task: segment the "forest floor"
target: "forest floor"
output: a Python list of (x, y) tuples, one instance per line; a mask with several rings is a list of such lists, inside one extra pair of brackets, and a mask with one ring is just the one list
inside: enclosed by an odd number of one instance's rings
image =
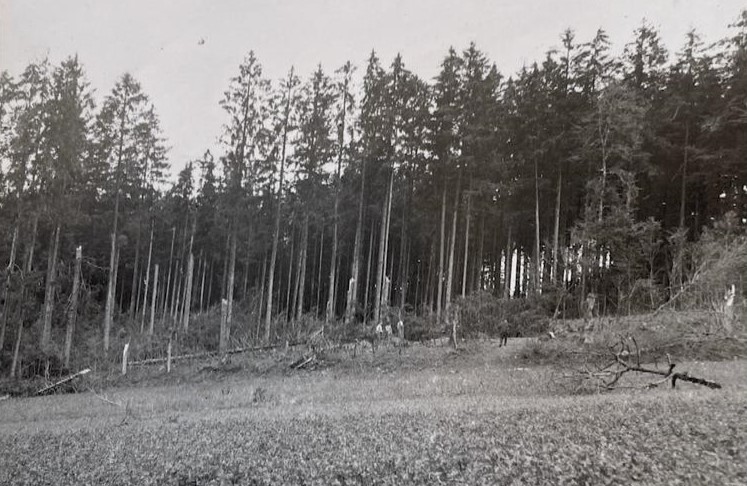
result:
[(376, 352), (329, 352), (310, 369), (291, 370), (288, 365), (301, 356), (299, 350), (281, 350), (234, 357), (232, 363), (180, 363), (169, 375), (157, 367), (136, 368), (115, 386), (104, 389), (96, 386), (83, 393), (12, 399), (0, 400), (0, 484), (537, 484), (746, 484), (747, 475), (747, 360), (741, 358), (715, 362), (693, 361), (678, 363), (677, 369), (723, 384), (717, 391), (682, 382), (677, 389), (631, 390), (581, 396), (569, 394), (557, 366), (534, 365), (523, 358), (536, 341), (516, 338), (503, 348), (493, 341), (468, 341), (457, 352), (447, 346), (385, 347)]

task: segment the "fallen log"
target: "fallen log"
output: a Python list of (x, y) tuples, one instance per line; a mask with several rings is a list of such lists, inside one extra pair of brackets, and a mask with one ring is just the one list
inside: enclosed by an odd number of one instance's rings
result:
[[(281, 348), (285, 348), (287, 344), (278, 344), (276, 345), (272, 345), (252, 347), (245, 347), (229, 350), (224, 353), (226, 355), (240, 354), (241, 353), (263, 351)], [(220, 352), (214, 351), (212, 352), (205, 352), (174, 356), (170, 358), (172, 362), (177, 361), (221, 356)], [(165, 357), (161, 358), (152, 358), (129, 362), (128, 367), (150, 365), (164, 363), (168, 361), (169, 357)], [(305, 345), (305, 343), (292, 343), (287, 345), (290, 347)]]
[(90, 372), (91, 370), (87, 368), (71, 375), (59, 381), (49, 385), (37, 391), (36, 394), (39, 395), (46, 393), (57, 388), (62, 385), (70, 382), (77, 378), (86, 374)]

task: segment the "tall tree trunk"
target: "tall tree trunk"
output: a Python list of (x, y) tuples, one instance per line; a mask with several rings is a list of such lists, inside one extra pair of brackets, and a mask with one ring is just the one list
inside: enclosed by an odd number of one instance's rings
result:
[(372, 221), (369, 240), (367, 262), (365, 291), (364, 302), (364, 325), (367, 321), (369, 296), (370, 288), (371, 264), (373, 254), (374, 232), (374, 221)]
[[(264, 283), (267, 275), (267, 260), (268, 260), (266, 251), (264, 251), (263, 255), (262, 272), (260, 290), (260, 297), (259, 302), (257, 319), (258, 323), (259, 323), (261, 317), (265, 298), (265, 287)], [(257, 337), (259, 336), (259, 332), (257, 330)], [(258, 324), (258, 330), (259, 326)]]
[(64, 348), (64, 367), (69, 370), (70, 356), (74, 330), (77, 318), (77, 313), (79, 294), (82, 256), (82, 246), (76, 248), (74, 273), (73, 277), (72, 288), (67, 316), (67, 324)]
[(172, 228), (172, 238), (171, 242), (169, 259), (167, 279), (164, 294), (162, 316), (165, 317), (168, 307), (169, 298), (167, 297), (170, 295), (172, 279), (172, 275), (173, 259), (175, 240), (175, 234), (176, 228), (174, 225)]
[(479, 231), (480, 237), (477, 258), (475, 259), (474, 280), (473, 288), (479, 291), (483, 291), (483, 281), (482, 276), (483, 272), (484, 252), (485, 226), (485, 217), (483, 213), (480, 218), (480, 226)]
[(433, 275), (435, 252), (434, 243), (432, 239), (431, 241), (428, 264), (428, 271), (426, 280), (425, 285), (425, 303), (428, 310), (432, 312), (433, 310), (432, 306), (433, 302)]
[[(105, 307), (104, 326), (104, 351), (108, 352), (109, 348), (112, 319), (112, 314), (115, 303), (117, 282), (116, 280), (118, 256), (119, 251), (117, 239), (118, 237), (118, 226), (119, 210), (121, 187), (121, 166), (123, 158), (124, 130), (126, 118), (126, 109), (121, 111), (117, 159), (115, 171), (116, 183), (115, 202), (111, 238), (109, 273), (107, 296)], [(126, 96), (124, 104), (126, 108), (128, 101)]]
[(437, 324), (440, 324), (441, 319), (443, 296), (444, 268), (445, 236), (446, 212), (446, 193), (447, 183), (445, 179), (442, 197), (440, 238), (439, 261), (438, 276), (436, 281), (437, 291), (436, 310)]
[(138, 292), (139, 276), (139, 264), (141, 240), (141, 225), (139, 220), (138, 222), (136, 234), (135, 254), (135, 258), (134, 262), (130, 296), (130, 300), (128, 314), (130, 317), (134, 317), (136, 312), (136, 304)]
[(176, 261), (174, 277), (174, 283), (171, 296), (169, 316), (176, 322), (178, 320), (176, 317), (178, 310), (178, 304), (181, 294), (181, 288), (183, 277), (184, 270), (182, 268), (182, 263), (180, 259)]
[(226, 290), (227, 296), (226, 323), (227, 327), (226, 332), (227, 340), (230, 336), (233, 313), (234, 288), (235, 284), (235, 274), (237, 245), (237, 232), (235, 228), (231, 237), (230, 254), (227, 286)]
[(556, 195), (556, 199), (554, 219), (554, 228), (553, 241), (552, 260), (551, 275), (550, 279), (553, 284), (558, 285), (559, 281), (558, 276), (559, 250), (560, 215), (562, 184), (562, 166), (559, 167)]
[(31, 273), (33, 269), (35, 249), (38, 232), (38, 224), (39, 216), (38, 212), (35, 212), (33, 217), (31, 238), (28, 249), (27, 253), (27, 257), (25, 265), (25, 272), (27, 275)]
[(280, 173), (275, 216), (273, 236), (273, 243), (270, 261), (268, 284), (268, 303), (265, 317), (264, 342), (269, 343), (271, 332), (272, 308), (273, 292), (275, 268), (276, 263), (279, 237), (280, 217), (282, 205), (282, 199), (285, 171), (286, 148), (291, 102), (293, 68), (291, 68), (288, 85), (287, 99), (285, 108), (282, 140)]
[(686, 190), (687, 186), (686, 181), (687, 183), (688, 158), (689, 154), (689, 121), (686, 121), (685, 126), (685, 135), (683, 155), (681, 186), (679, 220), (679, 228), (685, 228), (685, 219), (686, 199), (687, 195)]
[(291, 309), (292, 300), (293, 276), (293, 263), (295, 256), (295, 232), (293, 228), (293, 224), (291, 222), (291, 247), (288, 256), (288, 268), (285, 303), (285, 320), (290, 321), (293, 316)]
[(211, 258), (209, 270), (208, 275), (208, 286), (207, 299), (206, 304), (208, 308), (212, 304), (213, 286), (215, 278), (214, 279), (215, 261)]
[(196, 230), (196, 215), (193, 219), (188, 252), (188, 260), (185, 291), (184, 296), (183, 327), (184, 331), (188, 331), (191, 307), (191, 301), (193, 286), (194, 262), (194, 254), (193, 250), (194, 238)]
[(507, 299), (513, 297), (511, 290), (511, 284), (513, 280), (513, 251), (512, 230), (512, 226), (509, 225), (505, 254), (504, 273), (504, 298)]
[(538, 162), (536, 157), (534, 158), (535, 192), (535, 236), (534, 253), (533, 292), (539, 294), (541, 287), (541, 270), (540, 261), (541, 257), (540, 252), (540, 227), (539, 204), (539, 194), (538, 171)]
[(303, 314), (304, 306), (305, 285), (307, 260), (308, 244), (309, 216), (308, 212), (305, 216), (304, 224), (302, 232), (301, 245), (301, 251), (299, 257), (299, 265), (298, 269), (299, 273), (297, 280), (298, 280), (298, 295), (296, 307), (296, 319), (300, 320)]
[(232, 227), (229, 227), (229, 231), (226, 232), (226, 239), (223, 262), (223, 271), (221, 275), (221, 299), (227, 299), (227, 286), (229, 267), (230, 256), (231, 240), (233, 233)]
[(48, 262), (43, 319), (43, 324), (40, 343), (40, 348), (46, 352), (50, 350), (51, 331), (55, 294), (56, 272), (57, 256), (59, 245), (60, 227), (58, 223), (50, 239), (50, 253)]
[(25, 307), (23, 304), (25, 301), (25, 274), (21, 281), (21, 295), (19, 301), (20, 305), (18, 305), (18, 322), (16, 336), (10, 373), (10, 378), (14, 378), (17, 376), (20, 350), (25, 320)]
[(202, 266), (199, 299), (199, 309), (200, 313), (204, 312), (205, 279), (206, 279), (207, 263), (207, 258), (205, 258), (204, 254), (201, 250), (201, 268)]
[(466, 218), (465, 227), (464, 253), (463, 258), (463, 266), (462, 285), (461, 294), (462, 298), (466, 298), (468, 275), (468, 257), (470, 228), (471, 212), (471, 197), (468, 193), (467, 198), (467, 207), (465, 217)]
[(394, 170), (392, 167), (391, 171), (387, 194), (382, 209), (382, 217), (377, 272), (376, 291), (374, 305), (374, 321), (377, 325), (380, 321), (380, 313), (383, 299), (388, 299), (383, 289), (386, 277), (385, 272), (385, 267), (387, 255), (388, 239), (388, 235), (392, 193), (393, 189), (393, 176)]
[(461, 170), (458, 179), (454, 203), (451, 234), (449, 243), (448, 270), (446, 283), (445, 302), (445, 311), (448, 312), (451, 303), (453, 283), (453, 275), (455, 255), (456, 235), (458, 211), (460, 196)]
[(3, 306), (0, 312), (0, 352), (1, 354), (4, 347), (10, 300), (11, 277), (15, 269), (15, 263), (18, 235), (18, 222), (16, 221), (13, 232), (9, 261), (7, 268), (3, 294), (4, 295)]
[(356, 229), (351, 273), (352, 285), (346, 306), (345, 323), (348, 324), (352, 321), (354, 314), (359, 292), (360, 268), (360, 262), (363, 233), (364, 198), (365, 186), (366, 158), (364, 157), (362, 162), (361, 179), (361, 184), (359, 196), (358, 215), (356, 225)]
[(146, 271), (146, 275), (144, 285), (144, 289), (142, 293), (142, 309), (140, 331), (143, 334), (146, 315), (148, 293), (150, 284), (150, 272), (152, 257), (153, 236), (154, 232), (154, 225), (151, 219), (151, 227), (150, 231), (148, 253)]
[(407, 248), (407, 234), (406, 230), (407, 226), (407, 221), (408, 199), (409, 194), (405, 191), (402, 212), (402, 219), (400, 239), (400, 250), (398, 268), (398, 299), (400, 310), (404, 307), (407, 280), (407, 263), (408, 253), (405, 249)]
[(346, 94), (348, 85), (348, 80), (346, 76), (344, 83), (342, 94), (343, 100), (340, 125), (338, 133), (338, 148), (337, 167), (335, 183), (334, 216), (333, 214), (333, 230), (332, 253), (329, 280), (329, 289), (325, 319), (327, 323), (335, 318), (335, 313), (336, 305), (335, 300), (337, 291), (335, 286), (338, 243), (339, 205), (339, 190), (341, 174), (341, 169), (344, 146), (344, 137), (347, 106), (347, 98)]
[(323, 225), (320, 229), (320, 245), (318, 263), (317, 271), (316, 288), (316, 303), (315, 310), (318, 317), (319, 313), (319, 309), (321, 301), (321, 289), (322, 279), (321, 281), (322, 271), (323, 254), (324, 246), (324, 230)]
[(151, 337), (154, 333), (155, 315), (157, 303), (158, 284), (159, 270), (159, 265), (155, 264), (154, 272), (153, 287), (152, 293), (150, 315), (150, 321), (148, 331), (148, 333)]

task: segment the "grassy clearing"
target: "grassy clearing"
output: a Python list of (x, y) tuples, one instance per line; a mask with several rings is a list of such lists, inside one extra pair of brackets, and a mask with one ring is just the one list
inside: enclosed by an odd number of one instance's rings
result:
[(558, 374), (552, 367), (523, 367), (518, 357), (526, 343), (516, 339), (505, 349), (488, 342), (470, 344), (468, 349), (457, 353), (447, 348), (408, 347), (402, 354), (394, 348), (350, 359), (332, 352), (319, 370), (290, 372), (278, 365), (293, 359), (292, 353), (267, 353), (259, 369), (233, 363), (232, 371), (202, 377), (196, 364), (169, 378), (182, 381), (180, 385), (150, 382), (150, 387), (118, 387), (105, 392), (108, 399), (124, 406), (112, 406), (90, 393), (0, 401), (0, 484), (633, 484), (743, 484), (747, 479), (747, 406), (746, 361), (681, 363), (682, 368), (721, 382), (725, 388), (717, 392), (682, 383), (675, 392), (667, 389), (581, 397), (560, 396), (552, 385)]

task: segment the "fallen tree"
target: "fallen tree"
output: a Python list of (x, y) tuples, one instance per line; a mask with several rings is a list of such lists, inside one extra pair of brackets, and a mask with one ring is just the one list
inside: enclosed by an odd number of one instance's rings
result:
[(51, 391), (56, 390), (63, 385), (71, 382), (77, 378), (84, 375), (88, 374), (91, 370), (89, 369), (85, 369), (78, 372), (68, 376), (37, 391), (37, 395), (42, 395)]
[[(678, 380), (684, 381), (716, 389), (723, 388), (719, 383), (690, 375), (687, 371), (683, 372), (675, 372), (676, 363), (672, 362), (669, 354), (666, 355), (668, 367), (664, 370), (645, 366), (641, 363), (641, 350), (634, 336), (619, 336), (618, 341), (609, 347), (609, 352), (604, 359), (598, 359), (595, 366), (586, 365), (566, 377), (580, 379), (581, 383), (577, 389), (589, 384), (598, 391), (609, 391), (626, 388), (649, 389), (657, 387), (667, 382), (671, 382), (671, 388), (675, 388)], [(638, 384), (626, 385), (622, 384), (621, 379), (631, 373), (635, 373), (653, 375), (661, 377), (654, 381)]]

